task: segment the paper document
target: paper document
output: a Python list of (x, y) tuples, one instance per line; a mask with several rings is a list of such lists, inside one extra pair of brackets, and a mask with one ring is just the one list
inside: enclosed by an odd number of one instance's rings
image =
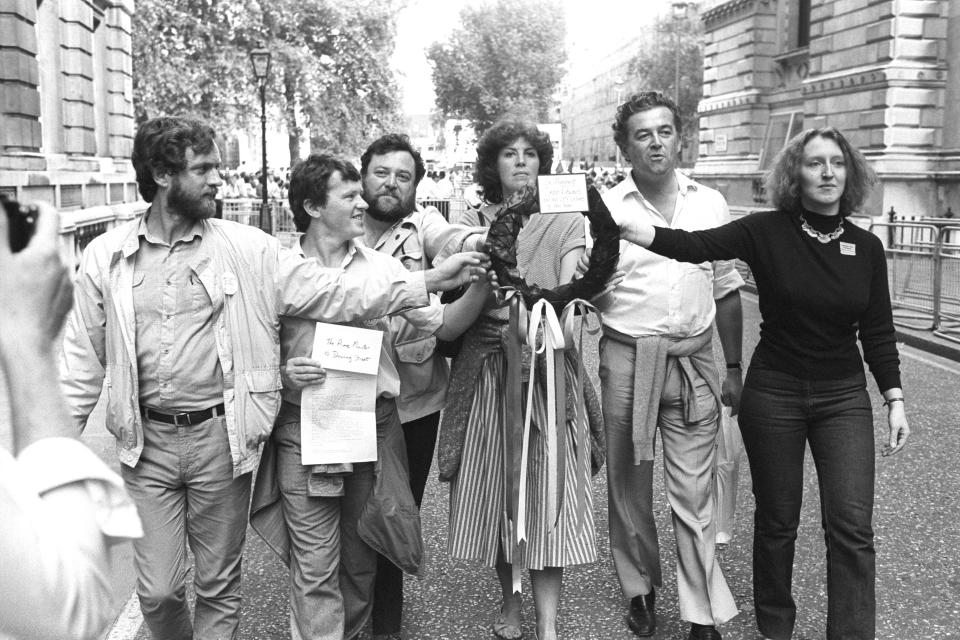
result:
[(370, 374), (375, 376), (378, 372), (382, 335), (381, 331), (318, 322), (315, 333), (313, 357), (321, 362), (324, 369)]
[(375, 461), (377, 457), (376, 442), (376, 409), (377, 377), (383, 332), (317, 322), (313, 355), (326, 370), (326, 377), (323, 383), (304, 388), (301, 395), (301, 452), (303, 465)]

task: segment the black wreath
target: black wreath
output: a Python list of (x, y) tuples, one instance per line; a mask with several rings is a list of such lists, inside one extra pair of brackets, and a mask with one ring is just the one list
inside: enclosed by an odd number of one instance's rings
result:
[(578, 298), (589, 300), (604, 289), (605, 285), (617, 267), (619, 259), (619, 229), (597, 190), (591, 186), (588, 191), (588, 211), (582, 213), (589, 219), (594, 242), (589, 267), (583, 276), (553, 290), (524, 282), (517, 267), (516, 243), (524, 215), (529, 215), (539, 211), (539, 204), (534, 187), (526, 187), (505, 202), (488, 230), (487, 243), (493, 269), (497, 276), (500, 286), (514, 288), (521, 294), (527, 307), (532, 307), (538, 300), (546, 299), (558, 313), (572, 300)]

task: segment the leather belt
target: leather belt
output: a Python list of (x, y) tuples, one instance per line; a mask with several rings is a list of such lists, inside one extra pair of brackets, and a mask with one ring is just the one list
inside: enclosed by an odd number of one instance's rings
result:
[(184, 412), (168, 413), (141, 405), (141, 410), (142, 414), (146, 419), (150, 420), (174, 425), (179, 427), (195, 425), (216, 416), (224, 414), (224, 404), (222, 403), (215, 406), (205, 409), (189, 412)]

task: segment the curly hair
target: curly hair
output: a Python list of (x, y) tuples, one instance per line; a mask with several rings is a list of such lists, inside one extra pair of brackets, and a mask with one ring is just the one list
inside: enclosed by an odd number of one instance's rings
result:
[(296, 164), (291, 172), (288, 199), (297, 231), (306, 232), (313, 219), (305, 210), (304, 203), (308, 201), (324, 207), (327, 202), (328, 188), (329, 182), (335, 173), (341, 173), (341, 180), (360, 182), (361, 175), (353, 164), (345, 160), (326, 154), (312, 154), (305, 159)]
[(611, 126), (613, 130), (615, 143), (623, 150), (626, 144), (628, 135), (628, 120), (637, 113), (658, 107), (665, 107), (671, 111), (677, 136), (682, 135), (682, 124), (679, 109), (674, 101), (660, 92), (652, 91), (646, 91), (631, 95), (625, 102), (618, 107), (615, 121)]
[(526, 139), (536, 150), (539, 160), (539, 174), (549, 174), (552, 168), (553, 148), (549, 135), (541, 131), (532, 123), (508, 119), (497, 122), (486, 131), (480, 139), (477, 146), (476, 174), (481, 196), (489, 203), (495, 204), (504, 201), (498, 168), (498, 157), (501, 150), (511, 143), (521, 138)]
[(402, 151), (409, 153), (414, 160), (415, 168), (415, 179), (414, 184), (418, 185), (426, 173), (425, 164), (420, 153), (412, 143), (407, 135), (396, 133), (390, 133), (382, 136), (369, 145), (361, 157), (361, 174), (366, 176), (371, 158), (375, 155), (382, 155), (393, 152)]
[(846, 181), (840, 200), (839, 212), (843, 216), (849, 215), (860, 208), (876, 180), (876, 175), (862, 154), (836, 129), (832, 127), (806, 129), (789, 140), (786, 145), (775, 158), (773, 166), (766, 177), (765, 183), (766, 189), (774, 205), (781, 209), (793, 211), (800, 209), (800, 174), (805, 146), (814, 138), (818, 137), (834, 141), (841, 149), (846, 165)]
[(205, 154), (215, 148), (215, 133), (212, 127), (197, 120), (177, 117), (158, 117), (147, 121), (139, 127), (135, 136), (131, 159), (135, 172), (139, 191), (145, 202), (152, 202), (158, 190), (158, 186), (154, 179), (154, 174), (172, 175), (182, 171), (187, 167), (186, 152), (188, 148), (199, 154)]

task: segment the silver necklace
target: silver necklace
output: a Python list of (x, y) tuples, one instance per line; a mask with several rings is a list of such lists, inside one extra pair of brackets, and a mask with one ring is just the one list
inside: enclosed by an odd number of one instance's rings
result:
[(810, 226), (802, 214), (800, 213), (801, 227), (804, 232), (811, 237), (816, 239), (821, 243), (826, 244), (838, 238), (844, 233), (843, 218), (841, 217), (840, 222), (837, 228), (831, 232), (826, 234), (820, 232)]

